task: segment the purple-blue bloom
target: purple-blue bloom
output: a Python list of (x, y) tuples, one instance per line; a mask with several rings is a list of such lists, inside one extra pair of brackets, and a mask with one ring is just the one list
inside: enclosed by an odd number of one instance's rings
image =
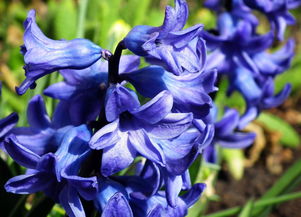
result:
[(283, 103), (288, 96), (290, 92), (291, 88), (291, 84), (286, 84), (282, 90), (274, 96), (274, 80), (270, 77), (263, 79), (263, 81), (257, 83), (256, 80), (250, 71), (242, 67), (237, 66), (233, 72), (234, 72), (230, 78), (230, 94), (234, 90), (238, 90), (243, 96), (246, 102), (247, 106), (246, 110), (240, 121), (239, 128), (243, 128), (248, 123), (256, 118), (259, 114), (261, 110), (265, 109), (269, 109), (278, 106)]
[(0, 120), (0, 149), (4, 149), (3, 143), (6, 137), (9, 136), (12, 130), (15, 126), (18, 121), (18, 115), (15, 113), (11, 113), (11, 114), (4, 118)]
[(207, 59), (207, 69), (218, 67), (218, 73), (226, 73), (230, 71), (232, 62), (235, 61), (246, 68), (255, 73), (259, 73), (259, 71), (252, 60), (252, 55), (259, 53), (264, 51), (272, 45), (273, 41), (273, 33), (269, 32), (263, 35), (254, 34), (254, 29), (251, 24), (251, 23), (243, 20), (239, 20), (233, 16), (229, 13), (226, 12), (219, 15), (217, 23), (218, 28), (217, 30), (219, 35), (215, 35), (208, 32), (204, 32), (203, 34), (209, 48), (212, 52)]
[(289, 9), (292, 9), (300, 5), (301, 3), (299, 0), (276, 0), (278, 1), (270, 0), (243, 0), (247, 6), (248, 6), (253, 9), (258, 10), (266, 15), (269, 20), (271, 24), (272, 30), (273, 28), (276, 32), (277, 36), (278, 39), (282, 40), (284, 39), (284, 35), (285, 29), (287, 25), (294, 25), (295, 23), (295, 19), (291, 13), (289, 13)]
[(164, 21), (161, 27), (143, 26), (137, 26), (132, 29), (124, 39), (125, 45), (128, 49), (137, 55), (145, 57), (150, 63), (162, 66), (167, 70), (177, 75), (187, 72), (194, 73), (202, 70), (204, 66), (206, 57), (205, 46), (204, 40), (200, 36), (203, 26), (200, 24), (194, 26), (183, 30), (188, 17), (188, 7), (185, 0), (175, 0), (175, 8), (168, 6), (166, 8)]
[(53, 40), (46, 37), (38, 27), (35, 20), (35, 11), (31, 10), (28, 14), (27, 18), (24, 24), (25, 31), (24, 36), (24, 44), (21, 48), (21, 51), (24, 56), (25, 66), (24, 66), (26, 78), (22, 83), (20, 87), (16, 88), (17, 93), (21, 95), (25, 93), (27, 89), (35, 86), (35, 81), (45, 75), (61, 69), (83, 69), (93, 64), (102, 57), (107, 57), (108, 51), (104, 50), (86, 39), (74, 39), (69, 41), (65, 40)]
[(45, 105), (43, 99), (40, 95), (36, 95), (29, 101), (27, 111), (27, 120), (29, 124), (29, 127), (18, 127), (13, 129), (12, 132), (20, 142), (23, 146), (30, 150), (34, 153), (40, 155), (47, 154), (45, 153), (56, 151), (56, 150), (60, 144), (63, 137), (66, 131), (71, 128), (70, 121), (66, 115), (62, 113), (58, 106), (51, 121), (46, 111)]
[[(234, 148), (238, 149), (245, 148), (252, 144), (254, 141), (256, 134), (252, 133), (239, 132), (240, 116), (238, 112), (234, 109), (227, 109), (224, 114), (223, 118), (214, 124), (215, 128), (215, 132), (213, 142), (203, 150), (203, 156), (206, 161), (212, 163), (217, 163), (217, 155), (215, 146), (218, 145), (225, 148)], [(217, 113), (214, 111), (211, 115), (215, 115), (213, 113)]]
[(216, 80), (217, 73), (215, 70), (201, 71), (203, 72), (185, 74), (177, 76), (164, 70), (164, 68), (157, 66), (149, 66), (133, 72), (121, 74), (125, 79), (132, 83), (137, 90), (141, 94), (145, 97), (151, 98), (153, 97), (162, 91), (167, 90), (172, 94), (174, 100), (173, 106), (175, 111), (180, 112), (191, 112), (194, 114), (194, 118), (204, 118), (208, 114), (210, 109), (212, 105), (212, 99), (208, 94), (218, 90), (214, 85)]
[[(109, 85), (108, 82), (108, 63), (102, 60), (99, 60), (90, 67), (80, 70), (71, 70), (73, 69), (60, 70), (60, 73), (65, 77), (65, 81), (54, 84), (43, 91), (45, 95), (61, 100), (58, 106), (61, 112), (70, 117), (71, 123), (74, 125), (78, 125), (90, 121), (94, 121), (104, 107), (104, 100), (107, 89)], [(119, 68), (119, 73), (123, 73), (130, 72), (137, 69), (140, 64), (139, 57), (131, 55), (125, 55), (121, 57)]]
[[(184, 29), (188, 19), (188, 6), (186, 0), (174, 0), (174, 7), (167, 6), (163, 23), (160, 27), (140, 25), (133, 28), (123, 40), (119, 42), (113, 54), (86, 39), (60, 40), (53, 40), (46, 37), (36, 23), (34, 10), (29, 11), (25, 24), (24, 44), (21, 48), (21, 52), (24, 56), (26, 78), (16, 92), (21, 95), (29, 88), (34, 88), (36, 80), (57, 70), (64, 77), (64, 81), (52, 84), (43, 93), (59, 101), (51, 119), (47, 113), (43, 98), (39, 95), (35, 96), (29, 101), (27, 112), (28, 126), (13, 128), (17, 120), (16, 113), (0, 121), (0, 146), (3, 141), (3, 149), (19, 164), (27, 169), (25, 174), (11, 178), (5, 185), (6, 191), (19, 194), (44, 193), (62, 206), (69, 217), (79, 217), (92, 216), (97, 209), (102, 217), (182, 217), (187, 215), (189, 208), (198, 200), (205, 188), (205, 184), (191, 182), (189, 168), (201, 154), (207, 162), (216, 163), (217, 156), (216, 145), (228, 148), (245, 148), (253, 143), (256, 134), (241, 131), (245, 125), (256, 118), (261, 110), (277, 106), (284, 101), (290, 91), (290, 85), (286, 85), (280, 93), (274, 95), (274, 79), (289, 67), (294, 53), (294, 40), (289, 40), (279, 51), (273, 52), (266, 51), (273, 45), (275, 29), (281, 38), (286, 24), (294, 21), (288, 10), (301, 4), (300, 0), (263, 1), (235, 0), (206, 0), (205, 4), (218, 14), (217, 30), (203, 30), (203, 24), (198, 24)], [(242, 117), (235, 109), (226, 109), (222, 120), (217, 120), (217, 110), (214, 104), (214, 92), (218, 90), (219, 81), (225, 77), (229, 80), (227, 94), (237, 91), (245, 98), (246, 108)], [(251, 9), (255, 9), (265, 13), (271, 21), (272, 30), (262, 35), (256, 33), (258, 22)], [(139, 69), (141, 56), (150, 65)], [(122, 51), (127, 49), (136, 55), (122, 55)]]
[(252, 12), (248, 6), (246, 6), (243, 0), (206, 0), (204, 4), (204, 6), (218, 13), (222, 13), (226, 11), (230, 13), (235, 17), (241, 19), (246, 20), (251, 23), (255, 26), (258, 25), (258, 21), (255, 15), (252, 14)]
[(186, 192), (187, 193), (179, 197), (177, 206), (173, 207), (167, 203), (165, 193), (158, 190), (161, 185), (161, 180), (159, 170), (152, 162), (150, 165), (145, 165), (146, 167), (138, 174), (134, 176), (128, 176), (114, 177), (114, 180), (106, 179), (108, 180), (102, 180), (103, 185), (100, 186), (100, 190), (96, 199), (95, 202), (99, 210), (103, 211), (102, 215), (105, 217), (114, 216), (133, 216), (142, 217), (146, 216), (150, 217), (167, 216), (177, 216), (181, 217), (186, 215), (188, 208), (194, 204), (200, 196), (206, 186), (203, 184), (196, 184)]
[(78, 176), (79, 171), (82, 163), (89, 155), (91, 151), (88, 144), (91, 134), (85, 125), (81, 125), (81, 126), (70, 129), (65, 135), (58, 149), (53, 153), (50, 152), (46, 154), (40, 155), (33, 152), (21, 144), (16, 137), (12, 136), (7, 139), (5, 143), (5, 147), (10, 156), (18, 163), (28, 169), (26, 174), (17, 176), (12, 178), (6, 183), (5, 188), (8, 192), (23, 194), (28, 194), (42, 191), (62, 205), (70, 217), (85, 217), (85, 212), (81, 202), (81, 198), (88, 200), (94, 199), (98, 188), (97, 180), (96, 177), (91, 177), (85, 178)]
[(173, 102), (172, 96), (167, 91), (163, 91), (147, 103), (141, 106), (135, 93), (119, 84), (110, 87), (107, 93), (105, 110), (107, 121), (111, 122), (95, 133), (90, 142), (90, 148), (98, 150), (103, 149), (103, 153), (101, 171), (104, 176), (109, 176), (129, 166), (137, 155), (140, 154), (148, 159), (161, 165), (165, 165), (165, 158), (162, 148), (153, 139), (171, 139), (181, 135), (192, 123), (192, 113), (171, 113)]
[(238, 20), (229, 13), (224, 13), (219, 16), (218, 24), (219, 35), (215, 35), (205, 32), (204, 37), (207, 41), (208, 46), (213, 50), (207, 59), (207, 68), (217, 68), (219, 73), (227, 75), (229, 80), (229, 86), (228, 95), (236, 90), (240, 92), (246, 100), (247, 106), (246, 111), (242, 118), (240, 125), (241, 129), (247, 123), (257, 117), (260, 111), (281, 104), (289, 94), (290, 90), (290, 86), (286, 85), (278, 95), (274, 96), (274, 89), (273, 84), (275, 76), (281, 73), (289, 67), (292, 58), (294, 54), (294, 44), (293, 40), (289, 40), (283, 48), (277, 52), (271, 54), (266, 52), (266, 49), (270, 47), (273, 41), (273, 34), (270, 32), (264, 35), (258, 35), (254, 33), (254, 28), (249, 22)]
[(293, 39), (289, 39), (285, 45), (279, 50), (273, 53), (266, 52), (262, 52), (252, 55), (252, 60), (253, 58), (254, 63), (260, 72), (262, 76), (269, 76), (273, 77), (277, 75), (282, 73), (290, 67), (293, 56), (294, 58), (294, 53), (295, 43)]

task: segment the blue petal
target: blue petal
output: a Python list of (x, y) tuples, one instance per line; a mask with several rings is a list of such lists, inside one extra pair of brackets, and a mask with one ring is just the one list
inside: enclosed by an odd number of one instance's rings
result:
[(250, 71), (247, 70), (241, 67), (237, 67), (235, 71), (235, 76), (232, 78), (230, 78), (232, 81), (234, 87), (241, 92), (244, 98), (246, 99), (247, 103), (252, 104), (257, 103), (260, 99), (262, 95), (262, 91), (260, 87), (256, 84), (255, 80)]
[(104, 209), (111, 197), (115, 194), (119, 192), (122, 193), (127, 199), (127, 193), (125, 189), (121, 183), (120, 185), (120, 183), (107, 178), (99, 178), (98, 182), (99, 184), (99, 190), (97, 196), (94, 200), (94, 203), (97, 209), (100, 210), (104, 210)]
[(239, 149), (248, 147), (249, 146), (254, 142), (256, 135), (257, 134), (251, 133), (242, 133), (236, 132), (238, 133), (234, 133), (231, 135), (225, 136), (221, 138), (216, 142), (223, 147), (228, 148), (235, 148)]
[(103, 149), (107, 147), (111, 146), (117, 143), (120, 138), (117, 131), (118, 130), (119, 120), (117, 120), (113, 122), (106, 125), (95, 133), (92, 137), (89, 143), (90, 148), (98, 150)]
[(246, 128), (244, 127), (252, 121), (255, 120), (259, 113), (259, 112), (258, 108), (254, 107), (255, 106), (251, 106), (249, 107), (248, 107), (244, 114), (241, 116), (238, 127), (240, 129)]
[(65, 209), (68, 216), (71, 217), (86, 217), (85, 212), (79, 196), (77, 192), (73, 187), (66, 185), (65, 186), (60, 193), (59, 196), (60, 203), (64, 209)]
[(65, 100), (69, 99), (75, 92), (76, 91), (76, 87), (68, 84), (64, 82), (60, 82), (52, 85), (45, 89), (43, 93), (46, 95), (56, 99)]
[(129, 204), (127, 200), (123, 195), (122, 193), (117, 192), (111, 197), (104, 209), (102, 213), (102, 217), (133, 217), (133, 214)]
[(91, 65), (102, 57), (103, 50), (98, 46), (87, 40), (83, 39), (76, 39), (69, 41), (62, 40), (58, 41), (48, 39), (40, 30), (35, 21), (35, 11), (31, 10), (28, 14), (27, 18), (24, 24), (25, 31), (24, 36), (24, 45), (22, 48), (22, 52), (24, 55), (24, 60), (26, 64), (24, 68), (26, 73), (26, 79), (17, 90), (17, 94), (24, 94), (27, 89), (34, 84), (35, 80), (45, 75), (60, 69), (70, 68), (77, 69), (85, 68)]
[(86, 178), (77, 176), (71, 176), (64, 174), (63, 175), (63, 176), (66, 180), (67, 178), (68, 183), (73, 186), (76, 190), (84, 199), (89, 201), (94, 199), (97, 193), (98, 189), (98, 185), (97, 178), (95, 177), (90, 177)]
[(122, 112), (129, 111), (135, 109), (140, 106), (140, 105), (139, 101), (135, 92), (119, 84), (115, 85), (117, 86), (112, 86), (108, 89), (106, 99), (106, 103), (105, 108), (107, 121), (111, 122), (117, 119)]
[(49, 178), (46, 173), (34, 173), (36, 174), (22, 175), (16, 176), (12, 178), (5, 184), (5, 188), (7, 192), (9, 192), (17, 194), (30, 194), (35, 193), (39, 191), (43, 191), (46, 188), (52, 184), (50, 179)]
[(252, 36), (251, 40), (248, 41), (248, 44), (246, 44), (245, 48), (248, 53), (257, 53), (265, 50), (269, 48), (272, 44), (274, 40), (273, 33), (272, 31), (269, 32), (263, 35), (257, 36)]
[(206, 185), (202, 183), (198, 183), (194, 185), (193, 185), (192, 189), (191, 189), (185, 194), (180, 197), (186, 202), (187, 207), (190, 207), (197, 202), (203, 191), (205, 190), (206, 186)]
[(4, 143), (4, 145), (5, 149), (12, 158), (19, 164), (25, 167), (34, 169), (37, 165), (40, 159), (40, 156), (34, 153), (30, 150), (20, 144), (16, 137), (12, 135), (11, 137), (7, 138), (7, 139)]
[(167, 193), (166, 198), (168, 202), (169, 205), (173, 207), (176, 207), (177, 205), (178, 194), (179, 194), (182, 188), (183, 183), (182, 181), (182, 177), (180, 176), (174, 176), (169, 174), (169, 175), (164, 176), (164, 180), (166, 187), (166, 191)]
[(52, 127), (56, 129), (67, 126), (68, 125), (72, 125), (72, 121), (71, 116), (69, 109), (70, 103), (66, 101), (60, 101), (56, 107), (54, 111), (53, 117), (52, 120)]
[(151, 124), (155, 124), (161, 120), (171, 111), (173, 103), (173, 99), (171, 94), (167, 91), (163, 91), (160, 93), (150, 101), (145, 104), (142, 106), (130, 112), (133, 115), (137, 118)]
[(191, 124), (193, 119), (193, 115), (190, 113), (170, 113), (163, 119), (159, 122), (153, 125), (145, 126), (145, 130), (146, 130), (148, 134), (155, 138), (162, 139), (171, 139), (177, 137), (190, 127)]
[(72, 122), (73, 123), (71, 124), (76, 126), (90, 121), (94, 121), (100, 113), (100, 112), (103, 108), (103, 103), (104, 97), (100, 94), (95, 94), (94, 95), (92, 91), (88, 92), (84, 92), (84, 90), (82, 93), (77, 95), (71, 100), (66, 101), (67, 104), (69, 108), (70, 118)]
[(18, 120), (18, 115), (15, 113), (11, 113), (11, 114), (4, 118), (0, 120), (0, 137), (2, 140), (4, 136), (9, 133), (16, 124)]
[(294, 55), (294, 50), (295, 44), (294, 40), (290, 39), (281, 49), (276, 52), (272, 54), (266, 53), (267, 52), (263, 53), (256, 54), (253, 58), (255, 63), (261, 72), (265, 74), (272, 75), (276, 75), (281, 73), (287, 69), (289, 68), (292, 59)]
[(133, 71), (138, 69), (138, 68), (140, 64), (140, 58), (138, 56), (132, 55), (122, 55), (120, 61), (119, 70), (119, 74), (120, 74)]
[(40, 129), (44, 129), (49, 127), (50, 125), (50, 119), (48, 116), (43, 99), (40, 95), (37, 95), (33, 97), (29, 102), (27, 110), (27, 116), (29, 125), (34, 128)]
[(102, 82), (106, 84), (107, 83), (108, 71), (108, 62), (101, 59), (100, 59), (90, 66), (86, 68), (82, 69), (69, 69), (59, 70), (60, 74), (62, 74), (67, 84), (83, 89), (93, 86), (95, 86), (96, 89)]
[(162, 212), (163, 214), (163, 207), (159, 204), (156, 206), (152, 209), (151, 209), (147, 215), (147, 217), (163, 217), (162, 214), (163, 216)]
[(163, 34), (167, 32), (176, 31), (181, 30), (185, 25), (188, 18), (188, 6), (185, 0), (175, 0), (175, 8), (173, 8), (169, 6), (166, 7), (165, 14), (164, 22), (162, 26), (160, 27)]
[(120, 135), (120, 139), (119, 140), (115, 145), (110, 147), (104, 148), (103, 152), (101, 168), (101, 172), (105, 177), (109, 176), (126, 168), (131, 164), (136, 156), (136, 150), (130, 145), (128, 141), (128, 137), (127, 133), (124, 133)]
[(239, 113), (237, 110), (233, 109), (227, 109), (222, 119), (216, 123), (215, 124), (215, 131), (217, 135), (221, 136), (226, 135), (230, 133), (237, 127), (239, 120)]
[(40, 156), (49, 152), (55, 152), (60, 142), (56, 142), (55, 137), (56, 131), (50, 128), (48, 128), (45, 130), (34, 129), (26, 127), (21, 127), (19, 128), (14, 128), (12, 132), (16, 137), (18, 141), (22, 141), (22, 145), (30, 150), (34, 153), (40, 155)]
[(146, 133), (142, 130), (138, 130), (134, 131), (134, 130), (129, 132), (129, 141), (132, 147), (134, 147), (141, 155), (150, 160), (161, 165), (165, 165), (165, 160), (161, 147), (159, 146), (155, 143), (151, 141)]
[(289, 95), (291, 91), (291, 84), (286, 84), (284, 88), (276, 95), (272, 97), (267, 98), (263, 100), (263, 109), (266, 109), (276, 107), (283, 103), (284, 101)]
[(77, 175), (81, 162), (88, 156), (90, 150), (88, 144), (89, 139), (90, 141), (91, 134), (85, 125), (80, 125), (82, 126), (72, 128), (66, 133), (60, 146), (55, 153), (57, 159), (57, 163), (55, 169), (56, 175), (59, 182), (61, 179), (62, 172), (65, 170), (68, 175)]
[(217, 163), (217, 154), (214, 144), (210, 144), (210, 145), (203, 149), (203, 151), (202, 155), (205, 161), (213, 164)]
[(150, 66), (131, 73), (124, 74), (124, 77), (132, 83), (135, 87), (139, 93), (146, 97), (152, 98), (160, 92), (164, 90), (169, 90), (172, 95), (174, 99), (174, 105), (179, 111), (184, 112), (193, 112), (198, 118), (199, 116), (203, 117), (207, 115), (212, 101), (208, 94), (208, 93), (218, 90), (214, 85), (217, 75), (216, 70), (201, 72), (199, 73), (176, 76), (166, 71), (160, 67)]

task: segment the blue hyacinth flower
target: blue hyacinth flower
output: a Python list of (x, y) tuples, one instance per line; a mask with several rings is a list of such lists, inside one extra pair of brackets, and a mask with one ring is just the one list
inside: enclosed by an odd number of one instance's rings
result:
[(24, 66), (26, 78), (22, 83), (20, 87), (16, 88), (17, 93), (21, 95), (25, 93), (27, 89), (35, 86), (35, 81), (45, 75), (61, 69), (83, 69), (93, 64), (103, 56), (106, 57), (108, 52), (86, 39), (76, 39), (68, 41), (66, 40), (53, 40), (46, 37), (39, 28), (36, 23), (34, 10), (30, 10), (24, 24), (25, 31), (24, 36), (24, 44), (21, 48), (21, 51), (24, 56), (25, 66)]
[(51, 121), (46, 111), (45, 105), (43, 99), (40, 95), (36, 95), (29, 101), (27, 111), (27, 120), (29, 124), (29, 127), (18, 127), (12, 130), (13, 133), (23, 146), (27, 148), (36, 154), (41, 155), (51, 152), (56, 151), (63, 137), (67, 130), (71, 128), (70, 121), (66, 115), (61, 113), (63, 112), (57, 108)]
[(15, 126), (18, 121), (18, 115), (15, 113), (11, 113), (11, 114), (4, 118), (0, 120), (0, 149), (4, 149), (3, 143), (6, 137), (9, 136), (12, 131), (12, 130)]
[(207, 39), (208, 45), (212, 49), (212, 53), (208, 55), (207, 68), (217, 68), (219, 73), (227, 75), (229, 80), (229, 85), (228, 94), (231, 94), (235, 90), (240, 92), (243, 96), (247, 104), (246, 112), (242, 117), (240, 127), (244, 126), (250, 121), (256, 117), (262, 109), (270, 108), (274, 105), (280, 105), (289, 94), (290, 88), (287, 84), (282, 91), (278, 95), (274, 96), (273, 81), (276, 75), (280, 74), (289, 67), (294, 53), (294, 44), (293, 40), (289, 40), (287, 44), (280, 50), (274, 53), (267, 53), (266, 51), (273, 41), (272, 32), (262, 35), (255, 34), (252, 25), (248, 22), (236, 20), (230, 13), (224, 13), (219, 16), (218, 24), (220, 35), (215, 35), (208, 33), (204, 33), (204, 38)]
[(214, 70), (210, 70), (197, 73), (193, 73), (182, 75), (177, 76), (168, 72), (161, 67), (157, 66), (150, 66), (138, 70), (127, 73), (120, 74), (123, 78), (133, 84), (137, 91), (145, 97), (152, 98), (156, 95), (162, 91), (167, 90), (172, 94), (174, 110), (180, 112), (191, 112), (194, 114), (194, 118), (204, 118), (208, 114), (212, 104), (212, 98), (208, 95), (218, 89), (214, 86), (216, 79), (218, 73)]
[(6, 191), (21, 194), (29, 194), (41, 191), (45, 193), (63, 206), (69, 217), (85, 217), (85, 212), (81, 202), (82, 198), (86, 200), (93, 200), (97, 194), (98, 185), (96, 177), (88, 177), (86, 178), (78, 176), (79, 171), (82, 163), (89, 155), (91, 151), (88, 144), (91, 134), (85, 125), (81, 125), (81, 126), (70, 129), (65, 135), (58, 149), (55, 153), (48, 153), (43, 155), (39, 155), (33, 152), (19, 142), (16, 137), (12, 136), (7, 139), (5, 143), (5, 147), (10, 156), (19, 164), (29, 169), (26, 174), (17, 176), (10, 179), (5, 185)]
[(129, 166), (133, 161), (135, 157), (139, 154), (152, 161), (161, 165), (165, 165), (165, 159), (162, 148), (152, 139), (172, 139), (182, 134), (191, 124), (193, 118), (191, 113), (171, 113), (173, 102), (172, 96), (166, 91), (162, 92), (145, 104), (141, 106), (135, 93), (119, 84), (110, 87), (107, 93), (105, 110), (106, 114), (106, 118), (109, 123), (97, 132), (95, 133), (90, 142), (90, 148), (98, 150), (103, 150), (103, 155), (102, 160), (101, 171), (104, 176), (109, 176)]
[(153, 167), (154, 171), (148, 170), (144, 170), (141, 174), (134, 176), (123, 176), (114, 178), (114, 180), (107, 179), (100, 182), (101, 183), (99, 192), (95, 201), (96, 207), (102, 212), (102, 216), (107, 217), (116, 216), (123, 216), (130, 217), (134, 216), (141, 217), (152, 217), (165, 216), (169, 217), (176, 216), (181, 217), (186, 215), (189, 207), (193, 205), (198, 199), (205, 188), (205, 184), (196, 184), (183, 195), (178, 198), (178, 206), (173, 207), (168, 204), (166, 200), (165, 193), (157, 190), (160, 185), (160, 178), (158, 175), (158, 171)]
[[(104, 100), (108, 86), (108, 63), (99, 59), (96, 63), (89, 67), (81, 70), (71, 70), (73, 69), (59, 70), (65, 79), (65, 81), (54, 84), (44, 90), (44, 94), (46, 95), (60, 100), (58, 107), (62, 113), (70, 118), (72, 124), (77, 125), (95, 120), (104, 106)], [(137, 69), (140, 63), (138, 56), (130, 55), (123, 55), (120, 60), (119, 69), (119, 73), (123, 73), (130, 72)]]
[(199, 36), (204, 26), (200, 24), (183, 30), (188, 17), (188, 7), (185, 0), (175, 0), (175, 8), (168, 6), (166, 8), (164, 21), (162, 26), (158, 27), (146, 26), (137, 26), (132, 29), (124, 39), (125, 47), (137, 55), (145, 57), (150, 63), (162, 66), (167, 70), (177, 75), (187, 72), (191, 73), (201, 71), (204, 67), (206, 55), (204, 40)]
[(204, 6), (218, 13), (219, 14), (224, 12), (225, 10), (235, 17), (243, 20), (247, 20), (249, 22), (253, 24), (251, 25), (257, 26), (258, 24), (258, 20), (254, 14), (253, 16), (251, 9), (245, 4), (243, 0), (233, 0), (229, 1), (219, 0), (207, 0), (204, 2)]
[[(207, 162), (212, 163), (217, 163), (217, 158), (216, 145), (220, 145), (222, 147), (227, 148), (231, 148), (240, 149), (245, 148), (249, 146), (254, 142), (256, 135), (255, 133), (248, 133), (239, 131), (239, 126), (241, 123), (239, 112), (234, 109), (227, 109), (222, 119), (218, 121), (214, 124), (215, 130), (214, 138), (209, 146), (205, 147), (203, 151), (203, 157)], [(211, 115), (215, 115), (213, 113), (217, 113), (214, 111)]]
[(296, 0), (276, 0), (278, 1), (270, 0), (243, 0), (247, 6), (248, 5), (251, 8), (259, 11), (265, 14), (269, 20), (271, 24), (272, 29), (276, 30), (277, 38), (283, 41), (284, 37), (284, 33), (287, 25), (294, 25), (296, 21), (295, 20), (295, 19), (291, 13), (289, 13), (289, 9), (291, 9), (295, 8), (301, 4), (300, 1)]
[(244, 98), (246, 102), (247, 106), (246, 110), (240, 120), (239, 128), (243, 128), (248, 123), (256, 118), (263, 109), (269, 109), (278, 106), (283, 103), (288, 96), (290, 92), (291, 88), (291, 84), (286, 84), (283, 88), (278, 94), (274, 95), (274, 80), (270, 77), (261, 79), (262, 81), (260, 82), (254, 77), (250, 71), (244, 68), (237, 65), (230, 78), (230, 85), (229, 90), (230, 88), (229, 94), (234, 90), (238, 90)]
[(207, 69), (217, 68), (219, 73), (226, 73), (232, 70), (231, 66), (232, 66), (233, 61), (240, 62), (238, 63), (251, 71), (255, 73), (259, 73), (259, 70), (252, 59), (252, 55), (263, 52), (271, 46), (273, 42), (273, 34), (271, 31), (263, 35), (258, 35), (254, 33), (254, 28), (251, 23), (243, 20), (239, 20), (229, 13), (226, 12), (219, 15), (218, 20), (218, 35), (215, 35), (208, 32), (204, 32), (203, 36), (206, 41), (208, 46), (213, 52), (209, 55), (207, 59)]
[(263, 52), (261, 52), (256, 54), (251, 57), (254, 62), (254, 63), (262, 75), (266, 76), (270, 76), (273, 77), (284, 72), (286, 70), (291, 66), (291, 62), (294, 56), (295, 40), (291, 39), (287, 41), (287, 42), (281, 49), (273, 53)]

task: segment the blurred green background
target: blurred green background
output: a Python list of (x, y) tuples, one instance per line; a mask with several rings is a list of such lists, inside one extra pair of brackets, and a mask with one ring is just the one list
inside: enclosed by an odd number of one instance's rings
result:
[[(207, 165), (199, 158), (191, 168), (191, 175), (194, 182), (206, 182), (208, 187), (204, 196), (198, 204), (190, 211), (189, 216), (202, 216), (207, 212), (214, 212), (234, 206), (241, 206), (212, 216), (276, 216), (283, 208), (276, 208), (276, 212), (271, 210), (276, 204), (301, 197), (300, 193), (289, 193), (296, 189), (300, 190), (301, 164), (297, 159), (301, 159), (300, 140), (299, 136), (301, 132), (301, 49), (300, 43), (301, 37), (301, 9), (292, 11), (297, 20), (297, 24), (287, 28), (286, 36), (296, 38), (296, 55), (293, 61), (291, 69), (277, 78), (276, 89), (280, 90), (287, 81), (293, 84), (292, 96), (280, 108), (271, 110), (262, 114), (257, 121), (248, 126), (246, 130), (256, 132), (258, 137), (254, 145), (247, 150), (220, 150), (221, 156), (221, 161), (219, 165)], [(29, 10), (33, 7), (37, 12), (37, 22), (48, 38), (59, 39), (70, 39), (81, 37), (89, 39), (103, 48), (113, 51), (118, 42), (122, 39), (134, 25), (144, 25), (161, 26), (164, 16), (164, 9), (167, 4), (172, 5), (174, 0), (24, 0), (0, 0), (0, 79), (3, 83), (0, 110), (0, 118), (4, 117), (14, 111), (19, 113), (20, 117), (19, 126), (26, 126), (26, 108), (28, 100), (34, 95), (42, 93), (43, 89), (52, 83), (60, 81), (63, 79), (57, 72), (38, 80), (36, 89), (27, 91), (22, 97), (15, 95), (14, 88), (25, 78), (23, 67), (23, 57), (20, 53), (20, 47), (23, 43), (23, 23)], [(57, 205), (52, 208), (47, 200), (39, 194), (29, 197), (6, 194), (1, 186), (0, 195), (0, 216), (6, 217), (23, 216), (45, 216), (48, 211), (52, 210), (49, 216), (64, 216), (64, 211)], [(202, 7), (202, 0), (188, 0), (190, 14), (187, 26), (191, 26), (198, 23), (203, 23), (206, 29), (215, 28), (215, 17), (213, 13)], [(0, 179), (0, 184), (3, 185), (9, 177), (24, 172), (21, 168), (1, 152)], [(229, 106), (237, 108), (242, 111), (244, 107), (244, 102), (238, 93), (229, 98), (224, 97), (227, 81), (223, 81), (216, 99), (219, 107)], [(261, 22), (258, 31), (262, 33), (267, 32), (269, 28), (268, 23), (264, 16), (257, 14)], [(252, 184), (245, 180), (252, 180), (257, 183), (257, 177), (262, 183), (261, 190), (255, 189), (245, 192), (245, 188), (250, 188)], [(45, 98), (48, 113), (51, 114), (56, 103), (53, 99)], [(277, 49), (284, 43), (275, 42), (272, 50)], [(292, 213), (286, 212), (280, 216), (295, 217)], [(261, 181), (262, 175), (271, 174), (262, 178), (270, 181)], [(243, 187), (235, 189), (239, 185)], [(301, 213), (301, 209), (295, 211)]]

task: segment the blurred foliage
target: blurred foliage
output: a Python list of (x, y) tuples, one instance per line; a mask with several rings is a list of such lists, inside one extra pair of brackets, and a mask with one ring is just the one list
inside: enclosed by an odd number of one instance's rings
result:
[[(13, 111), (20, 113), (20, 119), (18, 123), (21, 127), (26, 125), (26, 108), (28, 100), (34, 95), (41, 94), (44, 88), (50, 84), (63, 80), (57, 72), (38, 80), (36, 89), (28, 91), (25, 95), (18, 97), (13, 89), (25, 78), (23, 68), (23, 58), (19, 51), (19, 47), (23, 42), (23, 29), (22, 24), (30, 8), (34, 8), (37, 12), (37, 21), (46, 36), (55, 39), (70, 39), (82, 36), (89, 39), (107, 49), (114, 50), (117, 44), (134, 25), (150, 25), (157, 26), (161, 25), (164, 17), (164, 7), (168, 4), (173, 5), (173, 0), (22, 0), (0, 0), (0, 79), (3, 83), (2, 94), (0, 102), (0, 117), (4, 117)], [(38, 194), (27, 196), (6, 194), (1, 186), (0, 193), (0, 205), (1, 215), (10, 217), (19, 216), (35, 216), (62, 217), (65, 213), (63, 209)], [(207, 182), (206, 194), (196, 206), (190, 210), (189, 216), (195, 216), (205, 212), (206, 207), (211, 200), (218, 200), (218, 196), (214, 192), (214, 185), (220, 166), (207, 164), (199, 158), (191, 167), (191, 174), (193, 182)], [(293, 35), (297, 42), (296, 55), (291, 68), (276, 79), (276, 90), (278, 91), (289, 81), (293, 86), (293, 95), (300, 95), (301, 89), (301, 48), (300, 43), (301, 37), (300, 25), (301, 27), (300, 9), (292, 11), (297, 18), (297, 25), (288, 28), (287, 35)], [(280, 131), (281, 135), (280, 142), (285, 145), (296, 148), (300, 143), (300, 137), (293, 128), (283, 120), (267, 112), (262, 114), (258, 121), (271, 130)], [(216, 18), (212, 12), (202, 7), (202, 0), (188, 0), (190, 7), (190, 15), (187, 27), (202, 22), (207, 30), (215, 27)], [(298, 183), (297, 176), (301, 177), (297, 165), (286, 173), (287, 178), (282, 178), (275, 185), (262, 199), (273, 198), (272, 204), (281, 201), (281, 194), (286, 193), (293, 183)], [(227, 81), (223, 79), (219, 87), (219, 91), (215, 97), (220, 117), (225, 106), (233, 107), (242, 112), (245, 107), (244, 101), (238, 93), (234, 93), (228, 98), (227, 93)], [(238, 179), (242, 177), (244, 156), (242, 151), (222, 149), (220, 152), (233, 176)], [(20, 173), (23, 169), (1, 152), (0, 165), (0, 186), (4, 184), (10, 177)], [(236, 213), (240, 212), (240, 216), (250, 216), (250, 207), (257, 207), (256, 213), (263, 212), (258, 207), (258, 202), (249, 201), (243, 209), (239, 208)], [(45, 98), (46, 106), (49, 114), (51, 115), (57, 102), (49, 98)], [(266, 32), (269, 27), (264, 17), (259, 16), (262, 22), (259, 28), (259, 32)], [(282, 197), (283, 202), (293, 197)], [(275, 43), (275, 50), (282, 44)], [(278, 189), (285, 189), (280, 193)], [(51, 213), (47, 214), (50, 209)]]

